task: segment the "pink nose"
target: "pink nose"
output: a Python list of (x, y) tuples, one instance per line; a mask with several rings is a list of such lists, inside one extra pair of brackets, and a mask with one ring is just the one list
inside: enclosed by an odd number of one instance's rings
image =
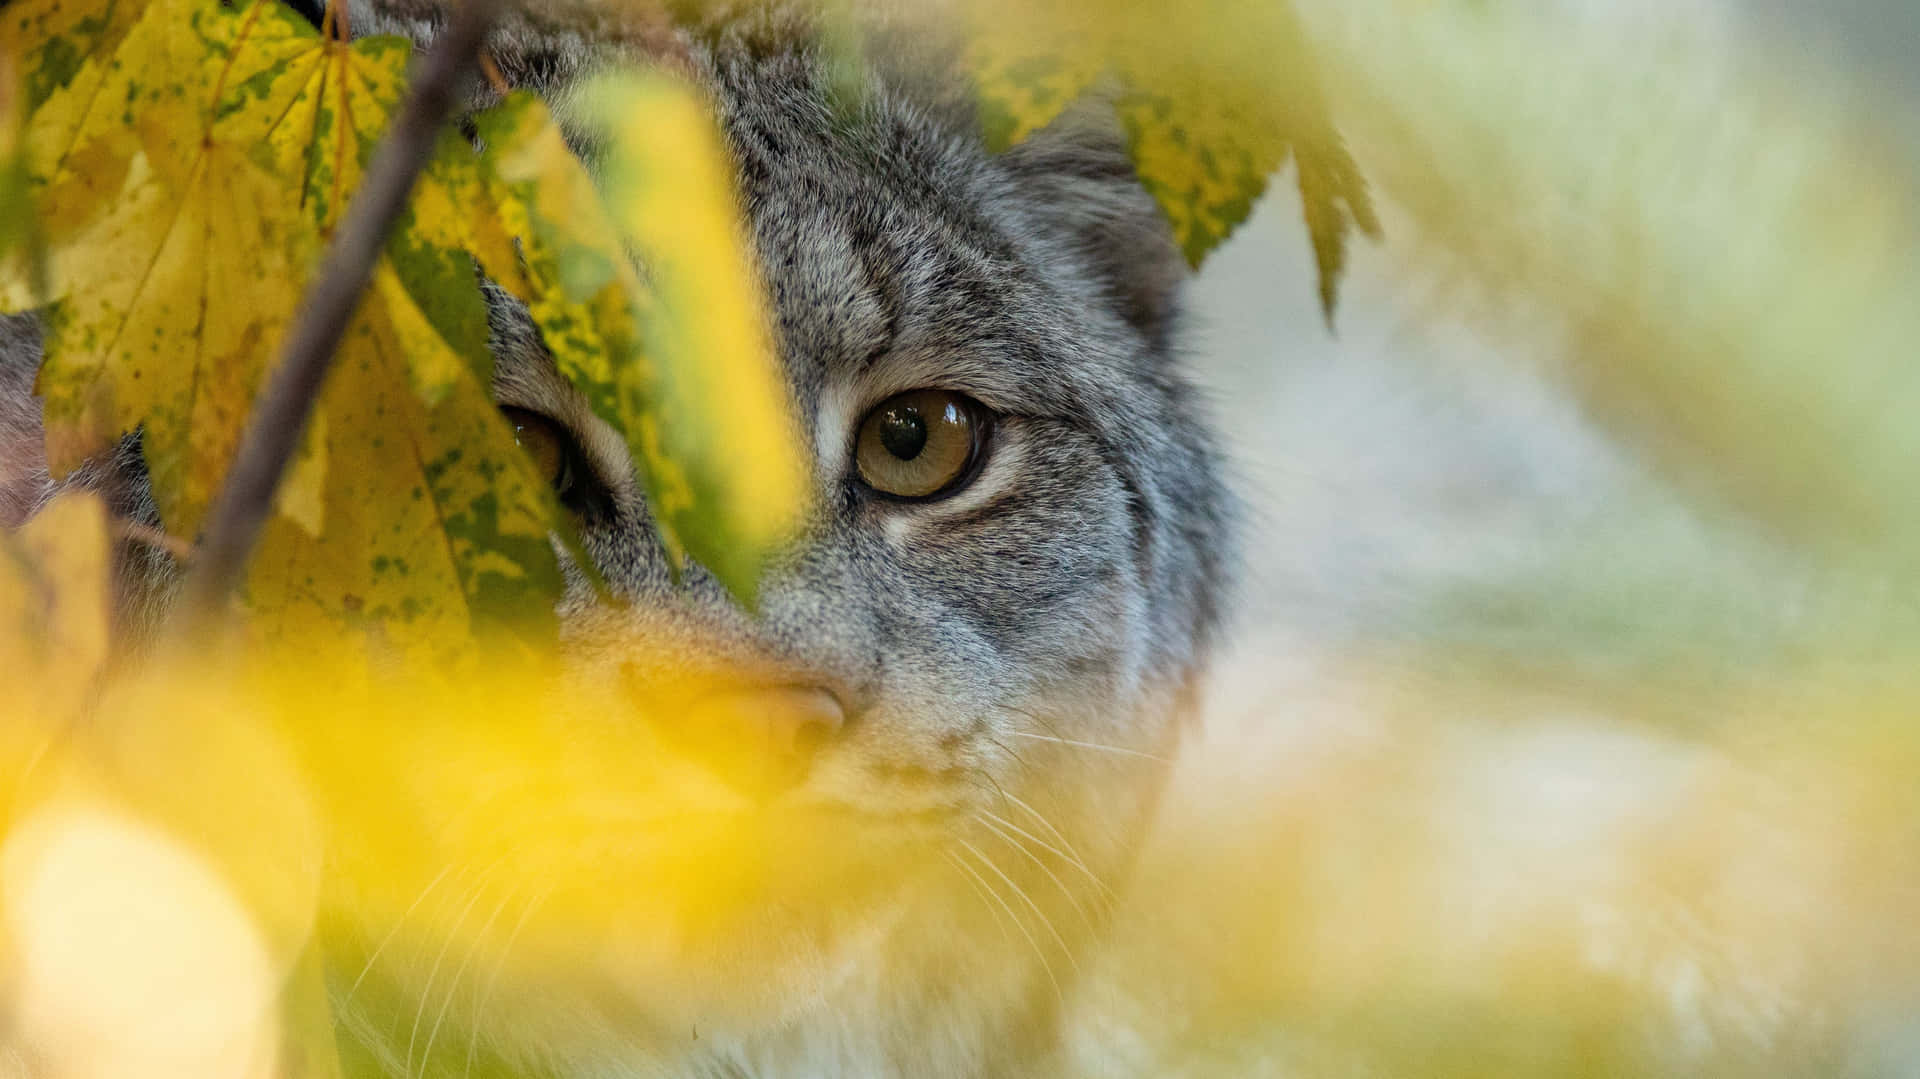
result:
[(673, 745), (743, 792), (770, 795), (786, 790), (805, 778), (817, 753), (845, 726), (845, 710), (837, 696), (819, 687), (786, 685), (722, 690), (705, 695), (689, 704), (684, 715), (667, 724)]

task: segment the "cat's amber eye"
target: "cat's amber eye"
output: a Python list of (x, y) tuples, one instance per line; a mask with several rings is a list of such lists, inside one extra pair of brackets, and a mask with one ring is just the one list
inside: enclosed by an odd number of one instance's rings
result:
[(537, 470), (552, 486), (555, 492), (564, 499), (574, 485), (576, 474), (575, 451), (571, 439), (555, 421), (539, 413), (503, 405), (501, 411), (513, 428), (516, 441), (533, 458)]
[(982, 406), (966, 396), (945, 390), (925, 389), (901, 393), (881, 403), (863, 419), (856, 439), (855, 461), (861, 480), (875, 491), (900, 499), (927, 499), (954, 492), (970, 478), (980, 457), (990, 416)]

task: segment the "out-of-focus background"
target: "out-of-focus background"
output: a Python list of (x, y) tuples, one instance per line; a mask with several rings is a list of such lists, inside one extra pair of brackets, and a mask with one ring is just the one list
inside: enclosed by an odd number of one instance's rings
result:
[[(1141, 870), (1147, 885), (1109, 993), (1092, 995), (1079, 1063), (1090, 1074), (1920, 1075), (1920, 947), (1908, 922), (1920, 889), (1920, 844), (1897, 788), (1908, 758), (1872, 746), (1911, 746), (1912, 713), (1869, 672), (1914, 641), (1899, 544), (1865, 504), (1913, 455), (1876, 449), (1920, 395), (1901, 373), (1919, 346), (1888, 282), (1913, 281), (1910, 182), (1920, 161), (1920, 7), (1900, 0), (1566, 0), (1545, 4), (1404, 3), (1408, 27), (1398, 55), (1351, 5), (1300, 5), (1336, 59), (1370, 49), (1430, 65), (1422, 75), (1367, 73), (1382, 98), (1355, 106), (1332, 77), (1335, 114), (1383, 202), (1385, 242), (1355, 248), (1333, 332), (1323, 322), (1290, 173), (1198, 277), (1191, 340), (1247, 504), (1240, 623)], [(1480, 141), (1490, 190), (1446, 154), (1394, 143), (1392, 120), (1426, 115)], [(1479, 232), (1511, 196), (1511, 232), (1480, 245)], [(1141, 967), (1170, 972), (1164, 996), (1140, 995)], [(1433, 101), (1391, 102), (1438, 72)], [(1552, 42), (1552, 55), (1513, 55), (1514, 42)], [(1458, 8), (1445, 31), (1421, 23)]]
[[(1355, 246), (1335, 327), (1327, 329), (1315, 300), (1314, 269), (1291, 173), (1279, 176), (1249, 222), (1205, 265), (1192, 292), (1194, 362), (1209, 388), (1249, 510), (1245, 555), (1251, 572), (1242, 612), (1252, 630), (1327, 643), (1335, 637), (1412, 631), (1440, 595), (1508, 579), (1601, 533), (1628, 527), (1715, 563), (1738, 522), (1709, 519), (1585, 417), (1579, 404), (1540, 375), (1562, 347), (1549, 323), (1532, 336), (1486, 325), (1486, 310), (1458, 301), (1419, 250), (1416, 228), (1388, 198), (1385, 242)], [(1529, 16), (1565, 26), (1566, 44), (1605, 70), (1609, 53), (1620, 57), (1623, 80), (1641, 77), (1647, 52), (1678, 44), (1687, 65), (1791, 66), (1783, 75), (1815, 93), (1843, 98), (1850, 116), (1869, 116), (1920, 160), (1920, 6), (1899, 0), (1839, 0), (1815, 5), (1785, 0), (1570, 0), (1519, 6), (1492, 0), (1482, 7), (1527, 7)]]

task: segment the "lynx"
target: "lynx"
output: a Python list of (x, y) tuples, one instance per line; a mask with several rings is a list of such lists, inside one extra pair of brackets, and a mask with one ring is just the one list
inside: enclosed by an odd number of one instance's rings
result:
[[(348, 925), (332, 981), (342, 1020), (369, 1059), (397, 1074), (459, 1074), (478, 1055), (511, 1075), (1027, 1075), (1054, 1051), (1058, 1014), (1149, 819), (1220, 622), (1230, 564), (1230, 506), (1203, 411), (1181, 368), (1180, 291), (1187, 271), (1113, 124), (1076, 109), (1008, 152), (987, 152), (951, 39), (920, 21), (873, 13), (858, 100), (836, 98), (836, 63), (807, 12), (756, 6), (665, 31), (603, 18), (592, 33), (519, 15), (489, 46), (505, 80), (548, 96), (561, 116), (580, 77), (613, 62), (669, 63), (709, 94), (737, 164), (743, 205), (811, 462), (816, 527), (775, 566), (751, 615), (697, 567), (675, 579), (621, 441), (557, 372), (524, 308), (489, 290), (496, 399), (551, 479), (611, 600), (576, 572), (561, 611), (568, 662), (656, 702), (645, 719), (597, 715), (597, 723), (649, 723), (673, 751), (640, 761), (617, 792), (547, 782), (550, 849), (487, 870), (492, 879), (539, 872), (546, 888), (600, 882), (603, 918), (547, 927), (579, 938), (579, 960), (546, 978), (506, 979), (483, 1005), (461, 996), (434, 1048), (385, 1011), (441, 1010), (433, 946), (379, 953), (383, 927)], [(754, 895), (671, 901), (621, 890), (648, 876), (647, 828), (715, 835), (715, 856), (753, 859)], [(39, 353), (31, 321), (5, 324), (0, 429), (10, 439), (7, 513), (17, 518), (54, 488), (33, 453), (38, 417), (27, 390)], [(134, 437), (69, 482), (107, 489), (118, 513), (158, 527)], [(121, 558), (131, 632), (164, 606), (171, 562), (136, 546)], [(352, 11), (355, 33), (402, 32), (424, 46), (443, 17), (436, 5), (372, 2)], [(395, 829), (458, 829), (461, 805), (433, 805)], [(421, 889), (479, 889), (481, 866), (440, 879), (421, 865)], [(751, 827), (750, 851), (724, 837)]]

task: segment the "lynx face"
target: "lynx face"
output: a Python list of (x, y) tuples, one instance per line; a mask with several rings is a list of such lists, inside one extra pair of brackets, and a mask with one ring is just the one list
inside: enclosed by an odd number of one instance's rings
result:
[[(809, 452), (813, 486), (809, 530), (763, 583), (761, 612), (744, 613), (701, 571), (674, 582), (619, 442), (555, 374), (523, 312), (496, 295), (497, 397), (582, 521), (587, 550), (619, 601), (604, 604), (580, 580), (562, 611), (570, 656), (582, 675), (637, 702), (661, 748), (631, 774), (631, 800), (661, 815), (675, 842), (655, 847), (623, 827), (578, 851), (597, 887), (631, 889), (632, 901), (556, 907), (595, 911), (596, 1024), (652, 1030), (660, 1040), (739, 1061), (820, 1060), (821, 1044), (872, 1062), (953, 1058), (958, 1071), (980, 1067), (1056, 1000), (1148, 814), (1219, 604), (1225, 509), (1208, 442), (1170, 342), (1183, 268), (1115, 133), (1072, 118), (1004, 156), (983, 151), (960, 84), (937, 73), (947, 58), (905, 45), (889, 53), (857, 113), (836, 112), (826, 74), (793, 25), (773, 20), (729, 26), (690, 50), (738, 159), (744, 202)], [(646, 852), (669, 849), (729, 882), (667, 898), (643, 884), (675, 873)], [(554, 812), (590, 817), (605, 791)]]
[[(961, 1074), (1000, 1070), (1036, 1051), (1149, 815), (1222, 602), (1227, 512), (1209, 440), (1174, 355), (1174, 322), (1184, 267), (1115, 132), (1072, 114), (1008, 153), (989, 155), (939, 39), (899, 28), (873, 45), (868, 95), (847, 109), (803, 23), (762, 12), (680, 40), (682, 64), (711, 95), (739, 165), (741, 192), (812, 468), (809, 527), (762, 583), (761, 611), (743, 612), (699, 567), (675, 580), (620, 440), (557, 374), (524, 310), (491, 292), (497, 400), (574, 514), (605, 598), (577, 565), (562, 610), (567, 662), (582, 691), (575, 708), (487, 720), (538, 725), (581, 752), (566, 768), (532, 758), (480, 774), (455, 743), (425, 749), (404, 766), (439, 793), (378, 828), (438, 852), (419, 866), (420, 910), (404, 939), (357, 918), (351, 880), (338, 888), (336, 1005), (373, 1054), (407, 1070), (437, 1039), (357, 1004), (389, 991), (451, 1036), (453, 1069), (476, 1051), (562, 1074), (628, 1074), (653, 1068), (761, 1074)], [(515, 26), (494, 49), (507, 76), (564, 99), (571, 77), (615, 52)], [(471, 805), (489, 784), (541, 791), (492, 864), (445, 869), (480, 842)], [(397, 4), (356, 11), (355, 29), (430, 35), (435, 19)], [(484, 956), (449, 954), (456, 924), (483, 922)]]

